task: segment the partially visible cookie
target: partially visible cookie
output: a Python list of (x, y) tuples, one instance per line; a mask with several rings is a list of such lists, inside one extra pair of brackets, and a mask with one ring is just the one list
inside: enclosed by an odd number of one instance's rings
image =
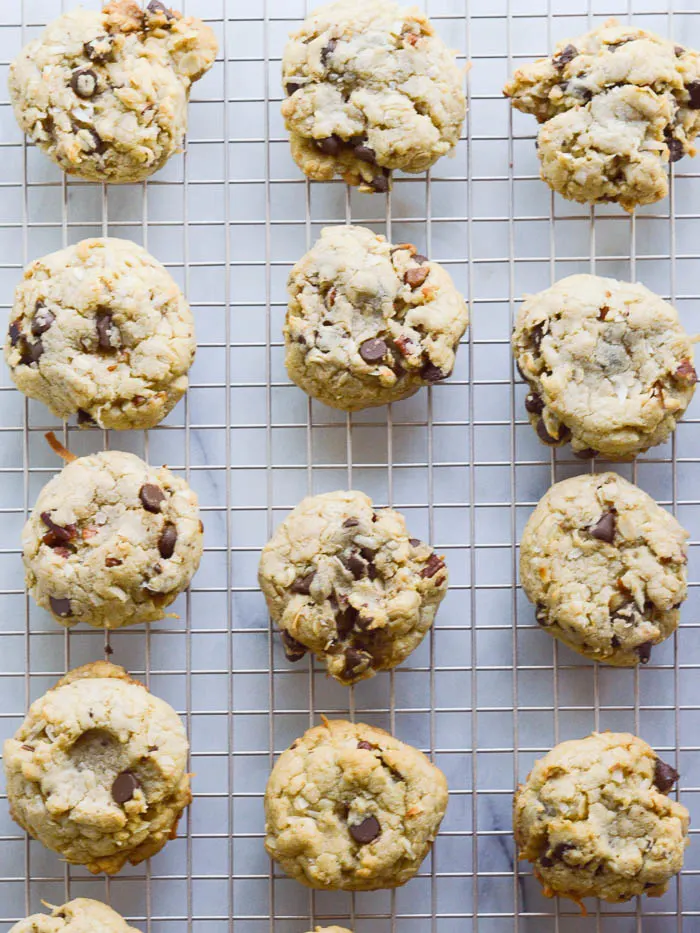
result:
[(310, 650), (326, 667), (329, 674), (344, 684), (352, 684), (398, 665), (419, 645), (431, 627), (439, 605), (448, 589), (448, 573), (444, 562), (427, 543), (409, 537), (403, 516), (391, 508), (374, 510), (371, 500), (361, 492), (341, 491), (305, 498), (279, 527), (263, 551), (258, 576), (273, 622), (280, 627), (288, 659), (299, 660)]
[(638, 895), (660, 896), (667, 890), (669, 881), (682, 869), (690, 819), (687, 809), (667, 795), (679, 777), (677, 770), (661, 760), (645, 741), (631, 734), (607, 732), (561, 743), (536, 763), (524, 784), (517, 789), (514, 804), (514, 831), (521, 858), (531, 861), (547, 896), (559, 895), (579, 902), (586, 897), (598, 897), (612, 903), (623, 903)]
[(57, 418), (66, 419), (77, 413), (79, 425), (97, 425), (106, 429), (145, 429), (155, 426), (172, 410), (188, 388), (188, 374), (196, 352), (193, 316), (184, 295), (167, 270), (141, 247), (124, 239), (90, 239), (32, 262), (17, 288), (4, 352), (15, 384), (25, 395), (43, 402)]
[(108, 906), (94, 900), (79, 897), (60, 907), (49, 907), (51, 914), (36, 914), (20, 921), (11, 928), (10, 933), (139, 933), (132, 927), (128, 926), (125, 920)]
[(3, 756), (11, 815), (23, 829), (70, 864), (84, 865), (91, 873), (117, 874), (128, 862), (135, 865), (159, 852), (176, 834), (179, 818), (192, 799), (187, 768), (188, 742), (181, 719), (168, 704), (152, 695), (142, 684), (131, 679), (124, 669), (103, 661), (71, 671), (31, 706), (25, 720), (15, 736), (4, 743)]
[[(352, 933), (348, 930), (346, 928), (342, 928), (338, 926), (324, 927), (315, 927), (315, 933)], [(313, 931), (309, 931), (309, 933), (313, 933)]]
[(162, 167), (174, 153), (181, 149), (187, 126), (187, 106), (191, 86), (211, 68), (218, 52), (214, 32), (200, 20), (170, 10), (161, 0), (150, 0), (145, 11), (132, 0), (113, 0), (100, 11), (78, 8), (59, 17), (38, 38), (31, 41), (10, 66), (9, 89), (16, 119), (29, 138), (66, 172), (90, 180), (118, 183), (142, 181)]
[(542, 499), (527, 523), (520, 546), (520, 576), (525, 593), (537, 609), (537, 621), (546, 631), (586, 657), (621, 667), (648, 663), (653, 647), (672, 635), (679, 623), (679, 608), (687, 594), (687, 533), (670, 513), (658, 506), (644, 491), (612, 472), (569, 478), (552, 486)]
[(265, 796), (267, 851), (288, 875), (309, 887), (328, 890), (374, 890), (401, 886), (417, 873), (435, 838), (447, 806), (448, 792), (445, 777), (421, 752), (397, 740), (379, 728), (337, 720), (309, 730), (281, 755), (270, 776)]
[(575, 454), (587, 458), (600, 454), (612, 460), (629, 459), (668, 439), (693, 398), (697, 377), (693, 362), (693, 344), (680, 322), (676, 309), (642, 285), (591, 275), (573, 275), (535, 295), (526, 298), (518, 312), (513, 337), (513, 350), (519, 371), (531, 388), (525, 404), (531, 422), (542, 442), (553, 447), (571, 441)]
[(283, 86), (288, 97), (281, 110), (290, 134), (292, 155), (303, 172), (312, 179), (326, 181), (337, 175), (366, 193), (388, 191), (393, 170), (422, 173), (457, 145), (466, 114), (463, 70), (456, 64), (456, 56), (444, 44), (425, 15), (414, 8), (404, 10), (392, 0), (343, 0), (315, 9), (289, 41), (283, 55)]
[(113, 628), (163, 619), (166, 609), (187, 586), (199, 566), (204, 544), (197, 497), (185, 481), (164, 468), (153, 468), (131, 453), (108, 451), (74, 460), (43, 488), (22, 535), (27, 587), (37, 603), (65, 627), (84, 622), (96, 627)]
[(663, 199), (668, 193), (668, 164), (695, 153), (694, 140), (700, 130), (700, 58), (697, 52), (645, 30), (612, 20), (585, 35), (559, 43), (553, 55), (520, 68), (503, 90), (517, 109), (534, 115), (542, 125), (537, 142), (542, 178), (555, 190), (570, 200), (594, 203), (617, 201), (627, 210)]
[(422, 386), (434, 384), (451, 376), (459, 343), (469, 323), (469, 310), (448, 273), (439, 264), (419, 255), (412, 244), (393, 245), (366, 228), (355, 226), (325, 227), (318, 242), (293, 269), (289, 281), (289, 303), (285, 326), (286, 364), (290, 378), (308, 394), (333, 407), (348, 411), (386, 404), (414, 395)]

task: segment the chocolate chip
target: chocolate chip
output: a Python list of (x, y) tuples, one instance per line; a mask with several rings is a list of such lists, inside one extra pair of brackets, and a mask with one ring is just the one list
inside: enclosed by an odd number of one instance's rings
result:
[(441, 369), (431, 362), (427, 362), (421, 369), (421, 376), (428, 384), (434, 384), (447, 378), (452, 373), (444, 373)]
[(31, 329), (33, 336), (40, 336), (50, 329), (55, 320), (55, 315), (39, 301), (36, 306), (32, 321)]
[(173, 556), (178, 536), (176, 525), (169, 522), (165, 525), (158, 542), (158, 549), (161, 556), (165, 559), (169, 559)]
[(366, 561), (371, 562), (376, 555), (376, 551), (372, 550), (371, 548), (365, 547), (360, 547), (360, 554)]
[(350, 517), (343, 522), (343, 528), (350, 528), (357, 527), (360, 523), (357, 518)]
[(389, 176), (386, 174), (377, 176), (372, 180), (371, 185), (375, 193), (384, 193), (388, 192), (390, 187)]
[(71, 524), (65, 527), (59, 525), (53, 522), (49, 512), (43, 512), (40, 517), (42, 521), (49, 529), (51, 535), (56, 541), (58, 545), (65, 544), (71, 541), (77, 535), (77, 529), (75, 525)]
[(609, 510), (603, 514), (595, 525), (591, 526), (589, 530), (591, 535), (598, 540), (611, 544), (614, 540), (616, 529), (616, 519), (614, 510)]
[(651, 655), (653, 644), (652, 642), (646, 642), (636, 647), (636, 652), (640, 659), (640, 662), (645, 665), (649, 662)]
[(424, 255), (418, 253), (413, 256), (413, 260), (418, 263), (423, 264), (427, 263), (430, 261), (428, 257)]
[(430, 267), (423, 265), (416, 268), (411, 268), (407, 270), (404, 276), (404, 282), (414, 290), (424, 284), (430, 273)]
[(96, 63), (103, 63), (113, 57), (113, 38), (107, 35), (101, 35), (85, 43), (83, 47), (83, 51), (87, 58)]
[(412, 538), (408, 540), (411, 546), (416, 548), (422, 546), (423, 542), (419, 539)]
[(585, 448), (581, 450), (574, 451), (574, 456), (579, 459), (584, 460), (589, 460), (594, 458), (599, 455), (599, 451), (592, 448)]
[(543, 867), (547, 868), (551, 868), (554, 863), (550, 858), (546, 856), (542, 856), (540, 859), (540, 863)]
[(115, 329), (112, 312), (102, 311), (97, 314), (95, 320), (99, 348), (104, 351), (113, 352), (115, 348), (110, 340)]
[(363, 822), (357, 825), (349, 826), (349, 832), (354, 841), (360, 845), (365, 845), (370, 843), (377, 839), (381, 834), (381, 825), (374, 815), (366, 818)]
[(70, 84), (73, 90), (81, 99), (90, 99), (96, 94), (98, 87), (98, 77), (95, 71), (91, 69), (81, 69), (73, 73)]
[(301, 89), (302, 85), (298, 83), (294, 82), (290, 82), (286, 84), (286, 91), (287, 95), (291, 97), (297, 91)]
[(530, 338), (533, 345), (536, 351), (539, 352), (541, 344), (544, 334), (544, 325), (540, 323), (535, 326), (532, 330), (530, 334)]
[(337, 612), (335, 619), (337, 636), (339, 640), (345, 639), (354, 628), (357, 621), (359, 613), (353, 606), (348, 606), (344, 610)]
[(283, 630), (281, 634), (284, 649), (287, 660), (293, 663), (297, 662), (304, 658), (307, 652), (306, 647), (297, 641), (287, 632)]
[(354, 152), (357, 158), (369, 164), (376, 164), (376, 154), (373, 149), (365, 145), (358, 145), (354, 147)]
[(147, 11), (153, 14), (163, 14), (169, 22), (175, 19), (174, 13), (159, 0), (151, 0), (147, 7)]
[(28, 744), (24, 744), (20, 747), (24, 750), (30, 752), (34, 752), (36, 747)]
[(66, 618), (72, 616), (72, 610), (70, 600), (65, 598), (49, 597), (50, 606), (53, 613), (60, 618)]
[(369, 750), (374, 750), (374, 746), (370, 743), (363, 740), (358, 742), (358, 749)]
[(107, 150), (107, 146), (104, 141), (94, 129), (88, 127), (87, 130), (91, 138), (92, 146), (92, 153), (99, 155), (102, 155)]
[(359, 354), (364, 361), (370, 364), (380, 362), (386, 356), (388, 349), (386, 342), (380, 338), (373, 338), (363, 342), (359, 349)]
[(316, 141), (317, 148), (323, 153), (330, 156), (337, 156), (344, 146), (343, 140), (339, 136), (335, 135), (322, 139)]
[(105, 561), (105, 566), (109, 568), (113, 568), (117, 566), (121, 566), (123, 563), (122, 559), (108, 557)]
[(439, 570), (443, 569), (445, 567), (445, 563), (434, 553), (432, 553), (429, 558), (426, 565), (421, 572), (420, 576), (425, 579), (431, 578), (437, 574)]
[(689, 101), (688, 105), (690, 109), (700, 109), (700, 81), (694, 81), (687, 85), (686, 86), (689, 96)]
[(670, 765), (657, 758), (655, 764), (654, 777), (653, 782), (657, 789), (663, 793), (668, 793), (678, 780), (680, 776), (678, 771)]
[(560, 843), (553, 849), (552, 854), (553, 859), (557, 860), (561, 860), (563, 855), (567, 852), (575, 848), (574, 844), (566, 843)]
[(536, 619), (537, 623), (543, 626), (547, 626), (549, 623), (546, 607), (542, 604), (538, 603), (536, 607)]
[(21, 365), (31, 365), (38, 362), (44, 352), (43, 342), (40, 339), (32, 343), (23, 338), (21, 340), (21, 356), (19, 361)]
[(692, 385), (696, 384), (698, 380), (696, 371), (690, 360), (683, 360), (674, 373), (675, 378), (687, 382)]
[(565, 425), (560, 425), (558, 439), (550, 435), (544, 421), (541, 417), (536, 426), (537, 433), (542, 442), (550, 446), (556, 446), (565, 443), (571, 436), (571, 432)]
[(613, 648), (619, 648), (621, 643), (619, 638), (616, 634), (611, 637), (611, 647)]
[(367, 652), (350, 647), (345, 651), (345, 661), (344, 676), (348, 679), (352, 679), (360, 669), (366, 670), (372, 659)]
[(19, 321), (15, 320), (10, 324), (8, 333), (11, 346), (15, 347), (19, 341), (21, 337), (21, 330)]
[(152, 484), (145, 484), (141, 489), (139, 493), (139, 497), (145, 510), (151, 513), (158, 514), (161, 510), (161, 506), (166, 497), (164, 492), (159, 486)]
[(342, 563), (355, 579), (359, 579), (366, 575), (366, 563), (354, 554), (350, 554), (349, 556), (341, 558)]
[(316, 575), (315, 571), (313, 571), (303, 577), (297, 577), (290, 587), (290, 593), (305, 595), (309, 595), (312, 582)]
[(128, 771), (124, 771), (118, 775), (112, 785), (111, 792), (114, 801), (119, 804), (123, 804), (133, 799), (135, 791), (140, 787), (140, 782), (132, 772)]
[(685, 52), (685, 48), (681, 46), (677, 45), (674, 48), (675, 55), (680, 58)]
[(327, 66), (327, 62), (329, 57), (334, 51), (338, 44), (338, 39), (331, 39), (323, 49), (321, 52), (321, 61), (324, 66)]
[(553, 66), (558, 70), (563, 70), (563, 68), (579, 54), (577, 49), (574, 45), (569, 44), (560, 52), (555, 55), (552, 59)]
[(77, 413), (77, 421), (79, 425), (96, 425), (96, 422), (89, 413), (81, 409), (79, 409)]
[(682, 141), (671, 134), (667, 132), (665, 135), (665, 139), (669, 150), (669, 162), (674, 163), (679, 161), (684, 157), (685, 153), (684, 147)]
[(530, 392), (525, 399), (525, 408), (528, 413), (539, 415), (543, 411), (545, 406), (541, 397), (538, 393)]

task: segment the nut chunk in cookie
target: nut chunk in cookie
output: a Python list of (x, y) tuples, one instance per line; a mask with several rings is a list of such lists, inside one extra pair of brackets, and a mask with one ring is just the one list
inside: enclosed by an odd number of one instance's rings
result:
[(273, 622), (280, 627), (287, 657), (294, 662), (310, 652), (326, 666), (328, 673), (343, 684), (352, 684), (402, 663), (428, 633), (448, 586), (448, 574), (444, 561), (429, 545), (409, 536), (403, 516), (391, 508), (374, 510), (371, 500), (361, 492), (341, 491), (306, 498), (287, 516), (263, 550), (258, 576)]
[(91, 873), (117, 874), (128, 862), (135, 865), (157, 853), (175, 836), (180, 816), (192, 799), (187, 769), (188, 743), (183, 723), (175, 711), (116, 665), (98, 661), (70, 672), (33, 704), (16, 735), (5, 742), (3, 754), (11, 816), (23, 829), (70, 864), (84, 865)]
[(452, 375), (459, 343), (469, 324), (469, 309), (445, 268), (418, 253), (413, 244), (392, 245), (384, 238), (361, 226), (325, 227), (318, 242), (295, 266), (288, 281), (289, 302), (284, 331), (288, 375), (306, 393), (330, 406), (349, 412), (382, 405), (412, 396), (424, 386), (436, 384)]
[(182, 146), (187, 126), (187, 103), (192, 85), (212, 67), (217, 53), (217, 42), (212, 30), (197, 18), (183, 16), (158, 0), (151, 0), (144, 11), (132, 0), (113, 0), (100, 11), (78, 8), (59, 17), (38, 38), (31, 41), (10, 66), (9, 91), (17, 122), (30, 139), (66, 172), (88, 180), (116, 183), (140, 182), (160, 169)]
[(379, 728), (338, 720), (309, 730), (281, 755), (269, 778), (265, 798), (267, 852), (289, 876), (314, 889), (357, 891), (393, 888), (404, 884), (416, 874), (435, 840), (448, 803), (448, 787), (443, 773), (418, 750), (395, 739)]
[(298, 32), (291, 36), (283, 55), (283, 85), (287, 98), (281, 110), (290, 134), (292, 156), (304, 173), (312, 179), (326, 181), (337, 175), (366, 193), (388, 192), (393, 170), (420, 174), (456, 147), (467, 112), (463, 69), (457, 65), (455, 54), (444, 45), (426, 16), (414, 8), (404, 9), (392, 0), (340, 0), (312, 11)]
[(534, 115), (542, 125), (537, 141), (542, 177), (556, 192), (571, 200), (590, 203), (617, 202), (627, 210), (663, 199), (668, 193), (668, 164), (695, 153), (694, 140), (700, 130), (700, 57), (696, 51), (642, 29), (611, 20), (589, 33), (560, 43), (553, 55), (520, 68), (503, 90), (516, 109)]
[(65, 420), (76, 414), (80, 426), (97, 425), (105, 429), (150, 429), (164, 419), (184, 395), (196, 350), (193, 316), (184, 295), (168, 271), (138, 244), (115, 238), (89, 239), (30, 263), (16, 291), (4, 353), (14, 383), (26, 396), (43, 402), (56, 417)]
[(22, 541), (27, 587), (37, 602), (67, 628), (82, 622), (98, 627), (113, 628), (163, 619), (166, 609), (189, 584), (201, 561), (203, 536), (197, 497), (184, 480), (164, 468), (153, 468), (131, 453), (110, 451), (75, 459), (44, 487), (23, 532)]
[(85, 898), (77, 898), (59, 907), (46, 906), (51, 910), (51, 914), (36, 914), (20, 921), (12, 927), (9, 933), (140, 933), (134, 928), (129, 926), (124, 919), (111, 908), (100, 902)]
[(686, 808), (668, 796), (680, 774), (660, 759), (648, 744), (632, 734), (607, 732), (561, 743), (535, 763), (533, 770), (516, 792), (514, 804), (514, 831), (521, 859), (530, 860), (547, 896), (564, 896), (578, 902), (587, 897), (598, 897), (612, 903), (623, 903), (638, 895), (660, 896), (666, 891), (670, 880), (681, 870), (688, 841), (689, 815)]
[(689, 535), (673, 517), (641, 489), (614, 473), (609, 473), (573, 477), (553, 485), (540, 502), (526, 525), (520, 547), (520, 575), (524, 591), (536, 608), (536, 619), (542, 628), (574, 650), (591, 659), (618, 666), (632, 666), (649, 663), (653, 647), (672, 635), (679, 623), (679, 608), (687, 594), (687, 542)]
[(675, 308), (642, 285), (586, 274), (570, 276), (534, 296), (527, 296), (517, 314), (512, 343), (516, 365), (531, 389), (524, 402), (528, 416), (541, 441), (554, 447), (570, 441), (576, 455), (587, 459), (601, 454), (611, 460), (627, 460), (668, 439), (693, 398), (697, 377), (693, 362), (693, 343), (683, 328)]

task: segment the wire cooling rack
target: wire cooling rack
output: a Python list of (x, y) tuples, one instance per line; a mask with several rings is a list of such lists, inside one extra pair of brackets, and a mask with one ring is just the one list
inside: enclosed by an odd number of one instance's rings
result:
[[(670, 198), (629, 218), (614, 206), (590, 210), (553, 197), (537, 177), (533, 119), (512, 113), (499, 92), (512, 68), (613, 14), (700, 47), (697, 0), (481, 0), (425, 0), (438, 31), (471, 62), (469, 129), (453, 160), (443, 159), (428, 177), (399, 178), (390, 199), (350, 193), (342, 184), (307, 184), (291, 161), (280, 116), (279, 58), (287, 34), (305, 14), (305, 0), (187, 0), (186, 11), (210, 20), (222, 43), (217, 67), (194, 89), (188, 149), (147, 185), (104, 188), (63, 178), (17, 131), (4, 90), (0, 94), (0, 304), (5, 318), (25, 262), (87, 236), (111, 234), (144, 243), (187, 289), (197, 318), (199, 346), (189, 397), (159, 428), (145, 435), (68, 431), (13, 389), (4, 368), (0, 372), (0, 633), (0, 731), (3, 739), (17, 729), (27, 705), (69, 668), (104, 656), (105, 637), (99, 630), (64, 632), (25, 596), (18, 543), (21, 527), (39, 489), (59, 467), (42, 436), (52, 428), (79, 454), (109, 446), (125, 448), (184, 473), (202, 498), (207, 550), (192, 591), (175, 605), (180, 620), (117, 632), (108, 640), (112, 656), (183, 713), (191, 736), (195, 799), (178, 838), (151, 862), (106, 881), (70, 867), (18, 832), (0, 799), (0, 932), (42, 905), (84, 895), (106, 900), (145, 932), (296, 933), (336, 920), (360, 933), (659, 933), (700, 931), (700, 842), (693, 841), (682, 874), (662, 899), (596, 908), (583, 920), (573, 905), (544, 899), (527, 866), (515, 868), (510, 812), (512, 790), (537, 758), (559, 740), (606, 728), (637, 731), (682, 771), (680, 797), (700, 824), (698, 541), (700, 534), (700, 434), (697, 399), (671, 442), (619, 470), (675, 511), (692, 533), (689, 570), (693, 582), (678, 636), (656, 651), (643, 672), (597, 668), (555, 644), (533, 624), (533, 613), (517, 586), (517, 542), (530, 510), (552, 482), (589, 467), (541, 447), (523, 416), (524, 387), (515, 379), (508, 346), (512, 317), (519, 297), (577, 270), (638, 279), (676, 303), (688, 330), (697, 331), (700, 263), (700, 161), (677, 164)], [(274, 525), (307, 493), (354, 486), (403, 510), (416, 536), (429, 537), (448, 558), (452, 583), (433, 634), (402, 668), (348, 691), (306, 665), (289, 666), (271, 632), (255, 576), (258, 554)], [(473, 305), (473, 322), (452, 380), (392, 407), (346, 416), (309, 401), (285, 378), (281, 337), (287, 272), (325, 225), (353, 219), (444, 262)], [(451, 782), (450, 806), (441, 836), (418, 878), (397, 892), (350, 895), (311, 892), (272, 871), (263, 848), (263, 790), (274, 756), (321, 715), (349, 716), (388, 728), (431, 754)], [(20, 47), (72, 0), (1, 0), (0, 57), (3, 72)]]

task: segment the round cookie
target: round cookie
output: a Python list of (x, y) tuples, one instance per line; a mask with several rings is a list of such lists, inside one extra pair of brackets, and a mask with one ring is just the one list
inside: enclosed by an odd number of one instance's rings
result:
[(159, 852), (176, 834), (178, 820), (192, 799), (187, 768), (188, 744), (183, 724), (175, 711), (116, 665), (98, 661), (72, 671), (33, 704), (16, 735), (5, 742), (3, 753), (8, 797), (12, 818), (29, 834), (70, 864), (84, 865), (91, 873), (117, 874), (128, 862), (135, 865)]
[(687, 533), (670, 513), (658, 506), (645, 492), (616, 474), (581, 475), (557, 483), (545, 494), (527, 523), (520, 546), (520, 575), (524, 592), (537, 608), (537, 622), (549, 633), (588, 658), (619, 666), (632, 666), (649, 661), (653, 646), (668, 638), (678, 626), (680, 605), (686, 597)]
[(132, 0), (113, 0), (101, 12), (78, 8), (59, 17), (36, 39), (30, 42), (10, 66), (9, 82), (10, 97), (19, 126), (63, 171), (89, 180), (122, 183), (142, 181), (161, 168), (173, 154), (181, 149), (187, 126), (187, 106), (191, 86), (211, 68), (217, 53), (217, 42), (211, 29), (199, 20), (170, 10), (159, 0), (151, 0), (145, 12)]
[(422, 753), (380, 730), (363, 724), (325, 720), (323, 725), (309, 730), (281, 755), (270, 776), (265, 795), (267, 852), (288, 875), (310, 888), (353, 891), (393, 888), (404, 884), (417, 873), (435, 838), (447, 806), (448, 792), (445, 776)]
[(288, 97), (282, 108), (294, 160), (308, 177), (324, 182), (337, 175), (366, 193), (389, 191), (393, 170), (415, 173), (424, 172), (457, 145), (467, 111), (463, 69), (456, 63), (456, 55), (445, 46), (424, 14), (413, 8), (405, 10), (392, 0), (340, 0), (313, 11), (290, 39), (283, 54), (283, 86)]
[(534, 296), (527, 296), (518, 312), (513, 337), (513, 349), (518, 369), (531, 388), (525, 404), (531, 422), (542, 442), (554, 447), (570, 440), (575, 454), (587, 458), (601, 454), (612, 460), (629, 459), (668, 439), (693, 398), (697, 376), (693, 364), (693, 344), (681, 325), (676, 309), (640, 284), (627, 283), (592, 275), (573, 275)]
[(60, 907), (46, 906), (51, 910), (51, 914), (36, 914), (20, 921), (12, 927), (9, 933), (98, 933), (139, 933), (135, 928), (128, 926), (125, 920), (108, 906), (94, 900), (83, 898), (78, 898)]
[[(338, 926), (324, 927), (319, 926), (315, 928), (315, 933), (352, 933), (348, 930), (346, 928), (342, 928)], [(309, 931), (309, 933), (314, 933), (314, 931)]]
[(274, 623), (280, 627), (288, 660), (298, 661), (309, 651), (327, 668), (328, 673), (343, 684), (352, 684), (399, 665), (419, 645), (431, 627), (449, 583), (445, 563), (428, 544), (409, 537), (403, 516), (392, 509), (374, 510), (370, 498), (357, 491), (340, 491), (305, 498), (279, 527), (262, 552), (258, 578)]
[(27, 587), (39, 605), (67, 628), (82, 622), (111, 629), (164, 619), (166, 608), (186, 589), (199, 565), (204, 544), (197, 497), (184, 480), (164, 468), (151, 467), (130, 452), (107, 451), (74, 460), (44, 487), (24, 528), (22, 538)]
[(613, 19), (585, 35), (559, 43), (554, 54), (519, 69), (503, 91), (517, 110), (534, 115), (542, 125), (537, 142), (542, 177), (552, 189), (570, 200), (592, 203), (617, 202), (629, 212), (639, 205), (656, 202), (668, 195), (668, 164), (696, 152), (693, 143), (700, 129), (700, 58), (696, 51)]
[(167, 270), (143, 249), (129, 241), (111, 238), (87, 240), (31, 263), (17, 289), (4, 353), (14, 382), (26, 396), (42, 401), (55, 416), (64, 420), (77, 413), (79, 425), (97, 425), (106, 429), (145, 429), (155, 426), (170, 412), (188, 389), (188, 373), (196, 352), (193, 317), (187, 301)]
[(469, 309), (446, 270), (418, 253), (412, 244), (391, 245), (386, 239), (361, 226), (342, 226), (323, 229), (320, 240), (293, 269), (289, 281), (289, 303), (285, 326), (286, 364), (289, 377), (308, 394), (337, 409), (352, 411), (385, 404), (414, 395), (423, 386), (437, 383), (451, 375), (459, 342), (469, 323)]
[(630, 733), (595, 733), (583, 739), (562, 742), (535, 764), (525, 783), (518, 788), (514, 802), (514, 831), (521, 859), (530, 860), (547, 896), (560, 895), (579, 902), (586, 897), (598, 897), (612, 903), (621, 903), (641, 894), (660, 897), (667, 889), (669, 880), (682, 869), (690, 816), (684, 806), (666, 796), (679, 776), (675, 769), (661, 760), (647, 743)]

